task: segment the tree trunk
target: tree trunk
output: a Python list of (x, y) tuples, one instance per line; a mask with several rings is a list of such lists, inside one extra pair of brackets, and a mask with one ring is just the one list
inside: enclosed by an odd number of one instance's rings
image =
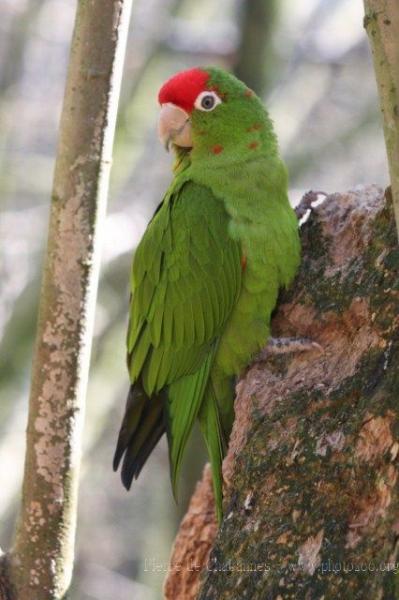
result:
[(0, 562), (0, 598), (20, 600), (57, 600), (64, 598), (70, 584), (73, 562), (82, 427), (99, 265), (99, 228), (104, 217), (117, 106), (131, 0), (98, 0), (92, 3), (81, 0), (78, 4), (60, 128), (60, 135), (53, 188), (47, 254), (42, 285), (37, 340), (33, 368), (27, 434), (27, 445), (22, 500), (14, 547)]
[(241, 38), (237, 54), (237, 60), (234, 66), (234, 72), (237, 77), (242, 80), (260, 96), (267, 87), (270, 72), (273, 72), (270, 56), (273, 52), (271, 46), (271, 37), (278, 7), (276, 0), (241, 0), (238, 6), (239, 10), (239, 21)]
[(399, 329), (399, 253), (390, 195), (371, 185), (342, 195), (333, 194), (314, 210), (302, 230), (303, 262), (293, 289), (283, 295), (272, 325), (274, 336), (307, 336), (322, 345), (323, 350), (269, 358), (264, 363), (253, 365), (237, 385), (236, 417), (227, 457), (224, 462), (225, 494), (225, 517), (217, 536), (212, 509), (211, 483), (207, 474), (197, 489), (176, 540), (164, 594), (168, 600), (249, 598), (255, 600), (299, 598), (314, 600), (337, 598), (371, 600), (396, 598), (395, 575), (399, 533), (399, 489), (397, 485), (399, 452)]
[(377, 81), (381, 108), (383, 116), (384, 134), (387, 152), (390, 175), (394, 210), (398, 234), (399, 238), (399, 3), (395, 0), (364, 0), (365, 13), (364, 26), (369, 36), (374, 62), (374, 68)]

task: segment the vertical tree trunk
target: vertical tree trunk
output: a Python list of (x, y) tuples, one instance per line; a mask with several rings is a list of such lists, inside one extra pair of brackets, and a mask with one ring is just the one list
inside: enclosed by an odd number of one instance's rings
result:
[(364, 0), (365, 14), (364, 25), (368, 34), (373, 55), (375, 71), (383, 116), (384, 133), (388, 159), (396, 224), (399, 238), (399, 3), (395, 0)]
[(237, 54), (237, 61), (234, 67), (234, 72), (236, 76), (246, 82), (247, 85), (260, 95), (264, 92), (269, 82), (272, 63), (268, 55), (271, 53), (271, 35), (276, 18), (278, 8), (276, 0), (241, 0), (239, 4), (239, 21), (241, 32), (241, 39)]
[(52, 197), (47, 254), (42, 285), (37, 340), (33, 366), (27, 435), (27, 444), (22, 502), (17, 528), (14, 547), (1, 561), (0, 595), (18, 600), (58, 600), (64, 598), (70, 583), (73, 563), (77, 502), (77, 492), (84, 408), (99, 264), (99, 233), (105, 210), (117, 106), (131, 0), (79, 0), (60, 127), (60, 134)]

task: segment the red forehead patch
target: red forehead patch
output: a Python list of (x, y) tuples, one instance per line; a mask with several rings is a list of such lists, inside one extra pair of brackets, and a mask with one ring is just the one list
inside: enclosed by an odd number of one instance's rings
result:
[(183, 71), (175, 75), (166, 82), (159, 91), (158, 99), (160, 104), (168, 103), (172, 103), (178, 106), (188, 112), (192, 112), (195, 101), (200, 92), (206, 90), (206, 84), (209, 78), (209, 73), (198, 68), (194, 68), (189, 70)]

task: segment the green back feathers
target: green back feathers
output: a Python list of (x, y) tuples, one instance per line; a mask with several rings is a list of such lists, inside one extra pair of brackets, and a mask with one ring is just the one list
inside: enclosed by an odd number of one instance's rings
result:
[(150, 395), (186, 375), (190, 375), (198, 371), (220, 335), (233, 307), (237, 300), (241, 285), (240, 247), (238, 242), (231, 238), (228, 231), (228, 216), (222, 202), (218, 201), (207, 188), (185, 181), (176, 191), (172, 191), (154, 217), (137, 249), (132, 272), (132, 300), (128, 336), (128, 363), (132, 384), (140, 377), (146, 392)]
[[(239, 243), (229, 235), (229, 218), (224, 206), (206, 187), (182, 179), (172, 189), (155, 215), (137, 249), (132, 272), (132, 299), (127, 341), (129, 370), (133, 390), (137, 387), (143, 390), (153, 408), (144, 412), (141, 394), (130, 393), (135, 402), (128, 405), (114, 463), (116, 468), (125, 451), (122, 476), (126, 488), (142, 467), (142, 460), (153, 440), (159, 440), (159, 402), (151, 402), (161, 390), (167, 389), (167, 399), (164, 398), (165, 423), (168, 438), (172, 486), (175, 495), (184, 450), (190, 433), (203, 401), (219, 340), (241, 290), (241, 252)], [(221, 440), (214, 439), (219, 431), (209, 432), (209, 425), (204, 434), (211, 451), (221, 447)], [(212, 406), (211, 415), (201, 419), (205, 424), (215, 419), (216, 406)], [(212, 461), (220, 465), (220, 451), (218, 455)], [(217, 495), (221, 503), (221, 486)]]

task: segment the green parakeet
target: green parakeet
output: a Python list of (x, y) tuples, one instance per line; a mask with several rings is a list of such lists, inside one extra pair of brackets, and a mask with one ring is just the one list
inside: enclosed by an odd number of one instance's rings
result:
[(288, 201), (286, 168), (280, 158), (272, 123), (259, 98), (239, 80), (220, 68), (193, 68), (179, 73), (164, 84), (159, 93), (160, 112), (159, 133), (163, 144), (172, 147), (176, 155), (173, 180), (137, 248), (132, 266), (130, 315), (127, 340), (128, 364), (131, 385), (114, 459), (115, 471), (122, 459), (121, 478), (127, 490), (163, 434), (167, 433), (172, 486), (175, 493), (184, 450), (194, 422), (198, 419), (210, 458), (218, 519), (222, 517), (222, 464), (234, 417), (234, 379), (266, 343), (270, 333), (270, 320), (280, 288), (291, 283), (299, 264), (300, 254), (297, 219)]

